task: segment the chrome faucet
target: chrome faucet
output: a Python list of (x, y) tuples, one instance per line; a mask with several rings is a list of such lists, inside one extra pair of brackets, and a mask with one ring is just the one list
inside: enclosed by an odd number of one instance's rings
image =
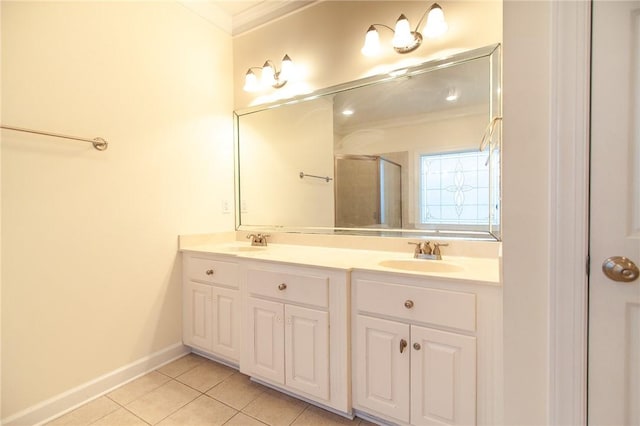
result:
[(248, 234), (246, 238), (251, 240), (251, 245), (254, 246), (267, 246), (267, 237), (271, 237), (269, 235), (258, 233), (257, 235), (255, 234)]
[(434, 247), (432, 249), (430, 241), (423, 241), (419, 242), (409, 242), (409, 244), (417, 245), (414, 252), (414, 258), (419, 259), (423, 259), (440, 260), (442, 259), (440, 247), (443, 246), (448, 246), (448, 244), (434, 243)]

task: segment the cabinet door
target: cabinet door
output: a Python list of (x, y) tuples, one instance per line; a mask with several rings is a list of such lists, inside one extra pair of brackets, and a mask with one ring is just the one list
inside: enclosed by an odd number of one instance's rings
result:
[(184, 342), (186, 345), (195, 346), (207, 350), (211, 350), (212, 346), (212, 290), (210, 285), (203, 284), (187, 281), (183, 287), (183, 330)]
[(240, 308), (239, 291), (214, 287), (212, 289), (212, 313), (213, 317), (212, 328), (212, 351), (231, 360), (238, 361), (240, 349)]
[(476, 338), (417, 326), (411, 326), (411, 424), (416, 425), (476, 425)]
[(284, 385), (284, 326), (283, 322), (284, 304), (249, 297), (247, 305), (249, 322), (248, 331), (250, 338), (248, 342), (248, 371), (253, 375), (267, 379)]
[(329, 400), (329, 328), (327, 312), (290, 305), (285, 305), (285, 316), (286, 320), (285, 333), (286, 373), (286, 383), (289, 387), (326, 400)]
[(356, 366), (356, 404), (407, 423), (409, 422), (410, 387), (409, 382), (411, 352), (409, 347), (410, 333), (409, 325), (391, 321), (374, 318), (362, 315), (356, 315), (356, 346), (354, 356), (354, 362)]

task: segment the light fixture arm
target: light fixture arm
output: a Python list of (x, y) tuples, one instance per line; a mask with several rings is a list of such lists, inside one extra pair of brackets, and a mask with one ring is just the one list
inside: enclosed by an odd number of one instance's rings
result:
[(389, 26), (384, 24), (371, 24), (370, 27), (383, 27), (388, 29), (395, 33), (395, 30)]
[(274, 82), (271, 86), (274, 88), (280, 88), (284, 86), (287, 82), (287, 80), (285, 79), (280, 80), (282, 69), (278, 70), (276, 66), (272, 60), (268, 59), (265, 63), (265, 66), (268, 65), (273, 69), (273, 74)]
[[(422, 15), (416, 26), (415, 31), (417, 33), (419, 33), (419, 29), (425, 19), (428, 15), (431, 10), (432, 10), (433, 6), (433, 5), (427, 9)], [(436, 5), (439, 7), (441, 7), (435, 3), (433, 4)]]

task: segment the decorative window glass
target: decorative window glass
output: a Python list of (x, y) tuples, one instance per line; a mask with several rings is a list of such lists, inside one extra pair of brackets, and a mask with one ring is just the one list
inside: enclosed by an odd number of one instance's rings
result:
[(490, 164), (488, 151), (474, 151), (427, 155), (420, 155), (420, 208), (419, 215), (421, 225), (455, 224), (460, 225), (487, 225), (491, 214), (492, 224), (497, 225), (499, 218), (499, 170), (498, 155), (492, 155)]

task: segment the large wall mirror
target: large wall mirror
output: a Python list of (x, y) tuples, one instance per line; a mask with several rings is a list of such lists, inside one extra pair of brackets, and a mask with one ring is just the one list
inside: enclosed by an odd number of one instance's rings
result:
[(281, 102), (235, 112), (237, 213), (237, 229), (269, 231), (477, 239), (500, 239), (500, 166), (501, 128), (500, 46), (493, 45), (421, 64), (385, 75), (367, 78)]

